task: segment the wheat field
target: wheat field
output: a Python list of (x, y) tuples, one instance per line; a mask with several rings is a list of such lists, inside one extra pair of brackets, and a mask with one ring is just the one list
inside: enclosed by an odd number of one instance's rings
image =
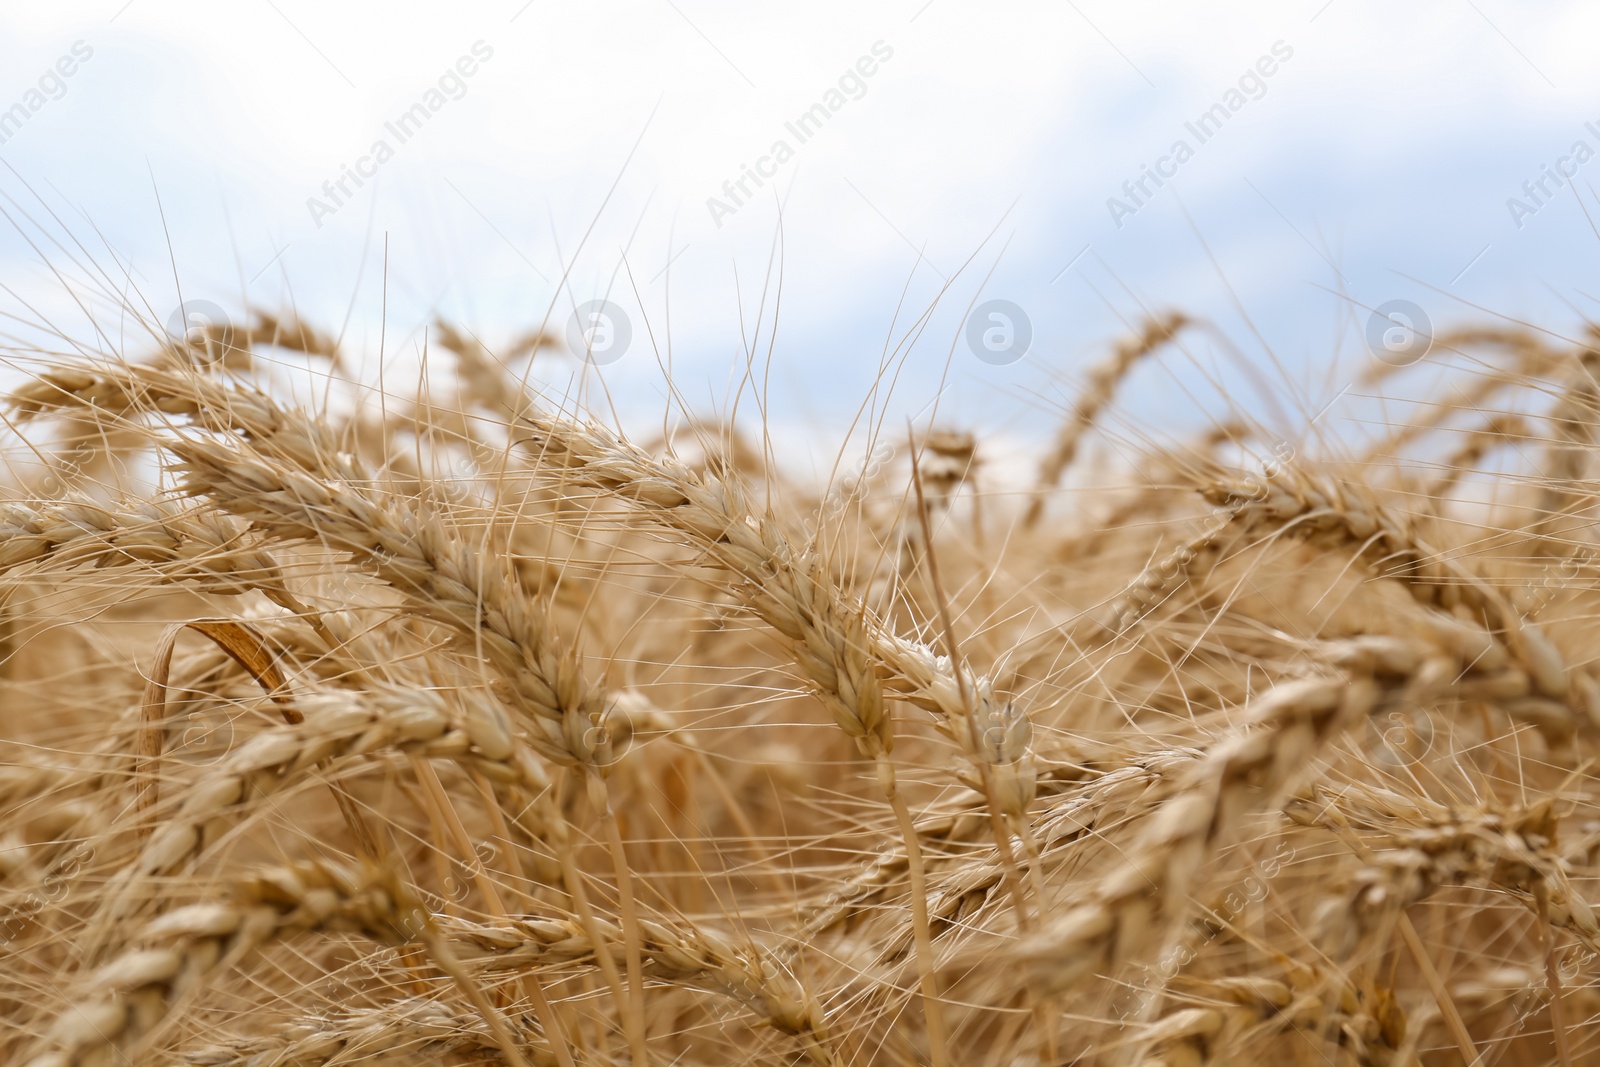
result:
[[(951, 423), (864, 423), (827, 479), (799, 478), (757, 420), (673, 419), (626, 435), (596, 406), (530, 389), (525, 368), (549, 356), (538, 332), (495, 346), (442, 322), (427, 331), (427, 385), (375, 387), (346, 372), (361, 356), (298, 318), (255, 312), (246, 324), (139, 344), (9, 350), (0, 542), (0, 942), (0, 1062), (33, 1065), (613, 1064), (1254, 1065), (1582, 1065), (1600, 1056), (1600, 794), (1594, 774), (1600, 713), (1593, 489), (1600, 342), (1500, 324), (1440, 334), (1429, 361), (1451, 368), (1448, 388), (1407, 395), (1417, 378), (1367, 358), (1352, 388), (1395, 400), (1366, 438), (1280, 430), (1241, 409), (1118, 465), (1139, 407), (1118, 391), (1134, 367), (1174, 357), (1201, 323), (1163, 313), (1109, 344), (1021, 490), (998, 484), (985, 435)], [(283, 385), (289, 363), (325, 384), (313, 399)]]

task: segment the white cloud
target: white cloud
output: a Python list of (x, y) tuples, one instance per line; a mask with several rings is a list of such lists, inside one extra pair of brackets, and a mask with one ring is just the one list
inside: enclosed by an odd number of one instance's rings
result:
[[(1143, 300), (1186, 304), (1247, 336), (1182, 208), (1215, 248), (1224, 270), (1268, 337), (1296, 358), (1332, 347), (1325, 334), (1340, 269), (1355, 300), (1369, 305), (1417, 291), (1406, 275), (1493, 305), (1499, 292), (1566, 314), (1534, 281), (1570, 296), (1593, 252), (1575, 229), (1576, 204), (1553, 208), (1520, 234), (1505, 219), (1504, 198), (1582, 131), (1598, 76), (1584, 49), (1600, 14), (1573, 2), (1523, 12), (1504, 4), (1241, 3), (1237, 5), (959, 2), (782, 6), (654, 0), (603, 6), (539, 1), (487, 5), (254, 3), (227, 6), (135, 0), (110, 23), (44, 4), (8, 8), (0, 48), (0, 102), (16, 98), (75, 39), (91, 41), (97, 55), (60, 99), (0, 152), (88, 237), (92, 218), (163, 310), (175, 301), (149, 170), (159, 185), (187, 294), (277, 304), (290, 296), (320, 321), (342, 321), (370, 242), (356, 321), (374, 326), (384, 237), (389, 244), (391, 326), (402, 335), (432, 308), (503, 335), (616, 285), (630, 307), (636, 285), (654, 324), (663, 327), (669, 255), (675, 365), (715, 381), (739, 351), (739, 306), (752, 321), (778, 219), (771, 188), (784, 198), (782, 355), (819, 405), (841, 406), (830, 387), (860, 381), (919, 253), (911, 303), (919, 309), (998, 224), (999, 230), (923, 339), (909, 380), (923, 392), (937, 377), (977, 284), (1009, 241), (990, 286), (1031, 309), (1038, 337), (1034, 358), (1004, 372), (961, 361), (965, 411), (996, 410), (1082, 362)], [(1280, 38), (1295, 57), (1122, 231), (1111, 226), (1105, 203)], [(320, 230), (305, 204), (479, 39), (495, 57)], [(895, 53), (751, 203), (716, 228), (705, 206), (880, 39)], [(51, 315), (73, 313), (60, 285), (16, 234), (0, 235), (9, 285)], [(654, 118), (561, 293), (555, 288), (652, 111)], [(1490, 250), (1453, 289), (1450, 280), (1487, 244)], [(619, 382), (652, 397), (649, 373)], [(1085, 245), (1094, 246), (1070, 273), (1050, 281)]]

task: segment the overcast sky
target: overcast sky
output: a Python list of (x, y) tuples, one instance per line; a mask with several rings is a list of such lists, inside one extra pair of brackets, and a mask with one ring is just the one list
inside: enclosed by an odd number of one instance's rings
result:
[[(72, 235), (106, 267), (120, 260), (159, 318), (185, 298), (225, 308), (289, 306), (367, 348), (414, 354), (433, 315), (465, 325), (495, 345), (545, 320), (560, 332), (580, 305), (607, 298), (627, 317), (630, 346), (600, 372), (623, 409), (659, 412), (669, 340), (675, 381), (692, 405), (712, 409), (751, 344), (772, 357), (773, 418), (841, 429), (869, 388), (887, 348), (909, 352), (895, 405), (900, 419), (923, 411), (950, 363), (943, 415), (986, 433), (1056, 416), (1089, 362), (1145, 308), (1177, 307), (1213, 319), (1291, 403), (1313, 412), (1351, 380), (1371, 308), (1409, 299), (1440, 327), (1472, 316), (1471, 304), (1571, 333), (1593, 309), (1600, 244), (1587, 218), (1600, 168), (1576, 144), (1600, 150), (1596, 6), (1476, 0), (1275, 0), (1271, 3), (969, 2), (741, 4), (696, 0), (369, 4), (268, 0), (106, 2), (0, 7), (0, 188), (11, 223), (0, 229), (4, 313), (93, 336), (73, 298)], [(1204, 382), (1214, 372), (1247, 407), (1246, 376), (1217, 343), (1198, 337), (1183, 354), (1136, 376), (1122, 405), (1130, 420), (1158, 428), (1196, 406), (1219, 408)], [(969, 342), (968, 309), (998, 299), (1021, 311), (982, 360)], [(545, 377), (576, 374), (578, 360), (547, 359)]]

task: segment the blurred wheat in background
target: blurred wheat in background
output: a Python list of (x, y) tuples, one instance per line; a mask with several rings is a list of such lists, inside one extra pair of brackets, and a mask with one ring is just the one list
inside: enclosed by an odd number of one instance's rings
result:
[(1592, 771), (1600, 717), (1592, 506), (1600, 357), (1591, 341), (1502, 326), (1439, 334), (1429, 361), (1450, 369), (1447, 388), (1407, 397), (1404, 370), (1378, 363), (1354, 387), (1409, 401), (1366, 453), (1338, 435), (1285, 435), (1241, 409), (1189, 439), (1122, 456), (1091, 446), (1132, 367), (1167, 356), (1205, 322), (1163, 313), (1108, 346), (1022, 492), (999, 488), (983, 434), (943, 421), (879, 426), (820, 483), (788, 467), (760, 421), (675, 418), (631, 437), (598, 410), (526, 387), (526, 367), (556, 343), (537, 331), (493, 345), (442, 322), (428, 330), (422, 384), (378, 388), (347, 372), (359, 355), (316, 325), (257, 311), (244, 323), (114, 345), (11, 351), (0, 553), (0, 916), (0, 1061), (44, 1067), (146, 1063), (278, 1067), (349, 1063), (676, 1064), (1576, 1065), (1600, 1055), (1599, 794)]

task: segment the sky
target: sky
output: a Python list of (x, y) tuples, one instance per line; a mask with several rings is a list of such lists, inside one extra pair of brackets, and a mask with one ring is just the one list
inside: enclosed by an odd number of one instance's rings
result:
[(1092, 365), (1145, 313), (1175, 308), (1214, 324), (1128, 379), (1113, 421), (1130, 435), (1156, 435), (1234, 406), (1306, 420), (1337, 403), (1329, 424), (1363, 422), (1356, 380), (1389, 327), (1422, 316), (1421, 334), (1498, 314), (1575, 337), (1595, 310), (1600, 132), (1600, 69), (1591, 61), (1600, 7), (1484, 0), (1283, 0), (1206, 5), (1118, 0), (761, 4), (690, 0), (341, 4), (288, 0), (106, 2), (0, 6), (0, 332), (16, 346), (48, 332), (88, 342), (100, 331), (136, 351), (139, 331), (115, 306), (127, 298), (152, 322), (182, 322), (184, 303), (209, 315), (292, 309), (397, 368), (414, 366), (435, 318), (468, 328), (494, 348), (536, 326), (606, 351), (540, 355), (532, 376), (559, 393), (576, 383), (627, 419), (659, 420), (670, 382), (682, 405), (705, 415), (723, 412), (751, 362), (771, 423), (839, 438), (880, 379), (885, 418), (947, 422), (1004, 440), (1057, 423)]

